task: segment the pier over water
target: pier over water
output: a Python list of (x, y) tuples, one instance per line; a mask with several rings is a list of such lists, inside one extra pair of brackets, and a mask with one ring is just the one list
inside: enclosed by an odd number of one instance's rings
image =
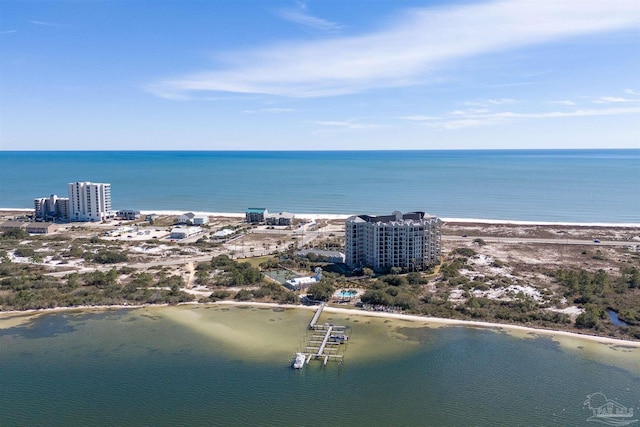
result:
[(324, 366), (329, 361), (334, 361), (343, 362), (344, 354), (348, 337), (346, 333), (347, 327), (343, 326), (326, 323), (318, 325), (318, 321), (326, 304), (321, 304), (316, 311), (308, 327), (308, 331), (305, 337), (306, 343), (301, 351), (297, 352), (296, 356), (296, 360), (301, 359), (303, 355), (305, 363), (294, 363), (295, 368), (301, 368), (312, 360), (322, 360)]
[(325, 305), (323, 302), (318, 308), (311, 321), (309, 325), (309, 329), (313, 329), (316, 325), (319, 318), (322, 312)]

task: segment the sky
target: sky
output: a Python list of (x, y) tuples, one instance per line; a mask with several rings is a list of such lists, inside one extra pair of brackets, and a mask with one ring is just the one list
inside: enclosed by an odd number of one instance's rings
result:
[(640, 0), (530, 0), (510, 1), (318, 0), (310, 1), (244, 0), (1, 1), (0, 6), (0, 150), (308, 150), (618, 148), (640, 148)]

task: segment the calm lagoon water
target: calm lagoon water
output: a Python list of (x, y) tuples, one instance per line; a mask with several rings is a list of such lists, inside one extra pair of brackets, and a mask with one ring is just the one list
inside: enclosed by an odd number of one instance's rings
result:
[(534, 336), (516, 337), (495, 331), (456, 327), (433, 329), (424, 323), (324, 313), (320, 320), (350, 326), (351, 334), (343, 366), (312, 364), (300, 371), (289, 369), (290, 359), (300, 344), (312, 312), (302, 309), (243, 308), (214, 306), (185, 306), (126, 310), (61, 312), (35, 316), (16, 316), (0, 320), (0, 426), (37, 425), (274, 425), (322, 425), (369, 426), (373, 425), (494, 426), (533, 425), (584, 426), (592, 411), (582, 405), (588, 394), (599, 392), (637, 412), (640, 404), (640, 350), (599, 344), (580, 339), (553, 340)]

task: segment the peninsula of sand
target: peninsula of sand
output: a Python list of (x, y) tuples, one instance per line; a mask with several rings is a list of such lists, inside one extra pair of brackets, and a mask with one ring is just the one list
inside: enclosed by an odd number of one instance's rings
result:
[[(244, 304), (307, 308), (294, 302), (305, 296), (305, 292), (274, 288), (281, 272), (286, 278), (310, 276), (314, 267), (321, 266), (332, 284), (326, 311), (409, 320), (435, 326), (459, 326), (485, 328), (516, 333), (572, 337), (620, 346), (639, 347), (640, 291), (633, 281), (640, 266), (640, 224), (589, 223), (585, 224), (450, 218), (443, 218), (443, 259), (440, 266), (428, 274), (368, 277), (345, 277), (319, 258), (301, 257), (295, 251), (304, 248), (313, 251), (340, 250), (343, 244), (344, 220), (350, 215), (296, 214), (297, 224), (292, 227), (271, 227), (246, 224), (243, 213), (193, 212), (209, 217), (208, 225), (195, 236), (178, 241), (171, 239), (170, 229), (182, 211), (143, 211), (141, 216), (155, 214), (153, 221), (115, 221), (101, 224), (83, 223), (63, 224), (54, 234), (1, 240), (0, 248), (6, 255), (0, 277), (0, 328), (10, 327), (16, 317), (63, 310), (110, 309), (172, 304)], [(222, 256), (246, 264), (264, 274), (264, 280), (253, 283), (230, 283), (231, 267), (211, 266), (210, 260)], [(53, 301), (43, 301), (39, 286), (31, 286), (30, 273), (61, 295)], [(87, 253), (121, 253), (127, 258), (114, 263), (101, 263)], [(1, 220), (15, 221), (24, 211), (0, 209)], [(367, 304), (376, 292), (387, 292), (389, 304)], [(586, 284), (569, 289), (570, 271)], [(577, 325), (586, 314), (595, 315), (594, 325)], [(96, 275), (107, 275), (114, 271), (108, 284), (96, 282)], [(25, 295), (24, 289), (29, 289), (32, 301), (20, 301)], [(231, 230), (222, 239), (217, 233), (223, 230)], [(616, 315), (620, 323), (613, 322), (610, 315)], [(107, 290), (115, 292), (108, 298), (104, 296)], [(352, 291), (346, 299), (344, 290)]]

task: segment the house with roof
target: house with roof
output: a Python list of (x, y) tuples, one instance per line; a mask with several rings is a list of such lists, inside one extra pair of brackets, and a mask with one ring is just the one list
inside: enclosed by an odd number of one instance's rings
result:
[(264, 220), (267, 225), (280, 226), (291, 226), (293, 222), (295, 215), (291, 213), (285, 212), (278, 212), (280, 213), (265, 214), (265, 220)]
[(213, 237), (217, 239), (222, 239), (230, 235), (233, 235), (235, 232), (233, 230), (229, 229), (223, 229), (218, 231), (213, 234)]
[(170, 235), (170, 239), (184, 239), (198, 234), (202, 232), (202, 227), (180, 226), (172, 228)]
[(202, 215), (196, 214), (192, 212), (188, 212), (179, 216), (177, 220), (177, 224), (199, 225), (203, 225), (209, 223), (209, 219), (207, 215)]
[(49, 234), (54, 232), (60, 227), (56, 224), (48, 222), (38, 222), (32, 223), (26, 226), (26, 231), (30, 234)]
[(248, 208), (245, 213), (246, 222), (251, 223), (260, 223), (264, 222), (266, 217), (268, 216), (268, 212), (266, 208)]
[(28, 223), (26, 222), (11, 220), (12, 221), (7, 221), (0, 224), (0, 231), (7, 231), (15, 229), (26, 229)]
[(140, 219), (140, 211), (138, 210), (133, 210), (129, 209), (127, 210), (121, 210), (117, 211), (116, 216), (117, 217), (123, 220), (135, 220)]

